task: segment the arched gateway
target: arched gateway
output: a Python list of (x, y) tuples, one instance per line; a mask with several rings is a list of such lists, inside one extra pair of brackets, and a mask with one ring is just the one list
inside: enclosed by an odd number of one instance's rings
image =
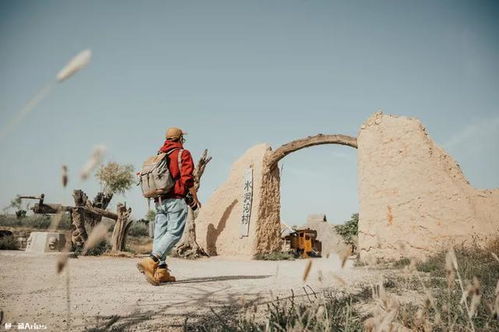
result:
[(253, 255), (280, 249), (280, 183), (278, 161), (290, 153), (311, 146), (323, 144), (340, 144), (358, 148), (357, 161), (359, 195), (359, 250), (362, 260), (371, 257), (393, 259), (409, 256), (423, 258), (430, 253), (446, 249), (452, 244), (470, 244), (479, 239), (482, 243), (499, 236), (499, 189), (477, 190), (469, 184), (457, 163), (431, 140), (422, 124), (417, 119), (375, 113), (362, 126), (357, 138), (341, 135), (318, 135), (294, 141), (280, 147), (274, 151), (266, 144), (257, 145), (248, 150), (233, 166), (228, 179), (211, 196), (201, 210), (196, 222), (196, 234), (198, 243), (210, 254), (229, 255)]
[(279, 249), (281, 245), (280, 232), (280, 175), (277, 165), (279, 161), (289, 154), (298, 150), (316, 145), (331, 144), (338, 144), (357, 148), (357, 142), (356, 138), (344, 135), (327, 135), (319, 134), (290, 142), (273, 151), (270, 146), (263, 144), (252, 147), (233, 165), (228, 180), (217, 189), (202, 208), (196, 222), (196, 236), (198, 244), (210, 255), (247, 255), (252, 256), (256, 254), (274, 251)]

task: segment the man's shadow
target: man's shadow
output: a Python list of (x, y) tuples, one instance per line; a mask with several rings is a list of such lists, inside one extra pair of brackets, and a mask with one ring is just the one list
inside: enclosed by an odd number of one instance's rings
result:
[[(192, 278), (180, 280), (178, 280), (170, 284), (174, 284), (173, 285), (177, 284), (200, 283), (212, 282), (223, 281), (233, 280), (254, 279), (264, 279), (272, 276), (270, 275), (236, 275), (232, 276), (216, 276), (210, 277), (196, 278)], [(169, 283), (165, 283), (165, 285), (167, 284)]]

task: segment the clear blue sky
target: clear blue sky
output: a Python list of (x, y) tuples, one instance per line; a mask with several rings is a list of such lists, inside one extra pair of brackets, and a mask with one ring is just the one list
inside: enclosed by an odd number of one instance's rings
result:
[[(0, 206), (4, 207), (15, 194), (46, 194), (49, 202), (71, 202), (71, 189), (82, 188), (92, 197), (100, 187), (94, 178), (82, 183), (76, 175), (96, 144), (108, 146), (107, 160), (133, 164), (136, 168), (161, 145), (165, 128), (178, 125), (190, 133), (186, 145), (197, 159), (204, 148), (208, 148), (213, 158), (204, 176), (201, 193), (203, 201), (226, 179), (231, 163), (255, 143), (267, 142), (275, 148), (293, 139), (320, 133), (356, 135), (362, 122), (380, 108), (389, 113), (417, 117), (426, 125), (432, 138), (456, 159), (473, 185), (479, 188), (499, 188), (499, 4), (495, 1), (48, 1), (0, 1), (0, 122), (4, 124), (79, 51), (90, 47), (94, 56), (88, 67), (56, 88), (0, 145)], [(355, 150), (339, 146), (321, 146), (300, 151), (284, 159), (282, 182), (282, 220), (290, 224), (301, 224), (309, 213), (326, 213), (332, 222), (342, 222), (358, 209)], [(146, 212), (146, 204), (136, 187), (124, 197), (116, 197), (111, 205), (126, 200), (139, 218)], [(71, 177), (68, 189), (63, 189), (60, 183), (60, 166), (68, 165)]]

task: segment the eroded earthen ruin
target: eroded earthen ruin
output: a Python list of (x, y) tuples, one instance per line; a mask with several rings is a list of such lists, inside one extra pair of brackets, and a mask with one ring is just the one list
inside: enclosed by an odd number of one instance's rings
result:
[[(269, 170), (266, 166), (265, 160), (273, 152), (268, 144), (261, 144), (251, 148), (240, 158), (233, 165), (228, 178), (211, 196), (201, 210), (196, 220), (196, 239), (199, 245), (210, 255), (245, 255), (252, 256), (258, 253), (276, 251), (281, 247), (280, 232), (279, 211), (280, 205), (279, 182), (279, 169)], [(244, 173), (250, 167), (253, 171), (253, 196), (248, 236), (240, 236), (242, 210)]]
[[(322, 144), (342, 144), (358, 149), (358, 166), (360, 208), (359, 215), (359, 250), (362, 259), (375, 258), (395, 259), (405, 255), (423, 258), (426, 254), (437, 251), (452, 244), (469, 243), (475, 239), (483, 241), (499, 234), (499, 190), (476, 190), (467, 181), (456, 162), (430, 139), (421, 123), (416, 119), (386, 115), (377, 112), (362, 125), (358, 138), (341, 135), (319, 135), (291, 142), (273, 151), (266, 143), (251, 148), (233, 164), (228, 179), (211, 196), (201, 210), (196, 222), (196, 237), (199, 244), (209, 255), (238, 255), (253, 256), (257, 254), (279, 250), (281, 245), (280, 232), (280, 178), (277, 163), (288, 154), (306, 147)], [(241, 218), (243, 210), (243, 197), (244, 175), (250, 167), (253, 173), (253, 194), (248, 236), (241, 236)]]
[(362, 125), (358, 139), (358, 173), (360, 210), (359, 215), (359, 248), (362, 259), (372, 257), (388, 259), (396, 259), (402, 256), (423, 258), (428, 254), (459, 244), (470, 244), (474, 241), (482, 245), (489, 239), (499, 235), (499, 190), (477, 190), (470, 185), (455, 160), (434, 143), (419, 120), (400, 116), (393, 116), (376, 113)]

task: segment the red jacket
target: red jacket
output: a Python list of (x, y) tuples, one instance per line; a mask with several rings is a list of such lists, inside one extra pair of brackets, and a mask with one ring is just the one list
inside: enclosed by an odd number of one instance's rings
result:
[(174, 142), (166, 140), (160, 150), (160, 152), (168, 153), (172, 150), (175, 150), (169, 154), (169, 169), (172, 176), (175, 181), (175, 184), (173, 188), (166, 196), (168, 198), (184, 198), (188, 192), (188, 191), (194, 184), (193, 173), (194, 169), (194, 165), (191, 153), (187, 150), (182, 150), (181, 161), (181, 166), (179, 170), (178, 157), (179, 151), (184, 148), (180, 142)]

